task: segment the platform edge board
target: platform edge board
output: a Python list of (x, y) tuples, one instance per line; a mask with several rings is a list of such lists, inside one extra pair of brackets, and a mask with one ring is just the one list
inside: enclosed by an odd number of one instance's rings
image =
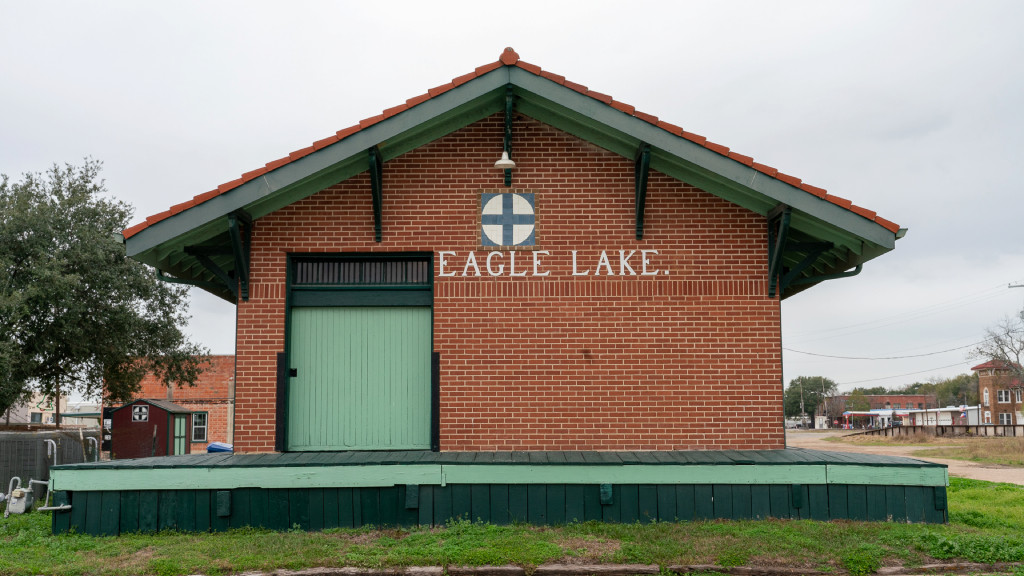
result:
[(827, 464), (768, 465), (752, 464), (725, 466), (718, 464), (603, 464), (518, 464), (390, 464), (355, 466), (299, 466), (180, 468), (65, 468), (52, 470), (54, 490), (105, 490), (117, 485), (120, 490), (147, 490), (158, 484), (162, 490), (257, 488), (291, 488), (297, 486), (316, 488), (359, 487), (384, 487), (407, 484), (426, 485), (464, 484), (723, 484), (761, 485), (766, 484), (843, 484), (860, 485), (881, 484), (911, 486), (948, 486), (948, 471), (944, 466), (927, 467)]

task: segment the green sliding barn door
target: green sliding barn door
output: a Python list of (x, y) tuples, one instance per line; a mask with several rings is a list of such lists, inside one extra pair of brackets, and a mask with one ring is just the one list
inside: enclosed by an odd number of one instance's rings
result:
[(429, 449), (431, 414), (431, 307), (419, 306), (389, 307), (292, 307), (290, 367), (295, 371), (287, 387), (287, 450), (356, 450)]

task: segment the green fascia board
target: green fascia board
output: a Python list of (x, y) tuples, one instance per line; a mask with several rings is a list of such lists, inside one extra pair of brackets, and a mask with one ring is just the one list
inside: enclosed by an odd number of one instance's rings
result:
[(448, 484), (680, 484), (778, 484), (783, 483), (826, 484), (826, 467), (822, 465), (772, 465), (768, 466), (746, 465), (585, 465), (581, 466), (561, 465), (467, 465), (443, 465), (444, 482)]
[(595, 123), (628, 135), (680, 158), (767, 197), (778, 203), (786, 204), (832, 225), (848, 231), (873, 243), (891, 249), (895, 246), (895, 235), (880, 225), (827, 201), (761, 173), (754, 169), (635, 117), (624, 113), (590, 97), (518, 68), (512, 68), (510, 72), (510, 82), (526, 91), (593, 119)]
[(915, 486), (948, 486), (948, 468), (936, 466), (923, 467), (872, 465), (843, 465), (827, 464), (827, 483), (832, 484), (855, 485), (892, 485)]
[(437, 465), (408, 465), (347, 466), (307, 466), (165, 468), (52, 469), (53, 490), (83, 491), (96, 490), (197, 490), (247, 488), (292, 488), (351, 487), (378, 487), (409, 484), (441, 485), (441, 467)]
[(271, 488), (366, 487), (399, 485), (496, 484), (650, 484), (665, 485), (698, 484), (763, 485), (772, 484), (948, 486), (948, 473), (946, 467), (824, 464), (781, 464), (609, 465), (509, 464), (505, 465), (433, 464), (322, 466), (307, 464), (294, 466), (256, 466), (156, 468), (128, 467), (84, 468), (80, 467), (54, 468), (52, 474), (53, 490), (83, 491), (88, 490), (147, 490), (157, 486), (161, 489), (227, 489), (251, 487)]

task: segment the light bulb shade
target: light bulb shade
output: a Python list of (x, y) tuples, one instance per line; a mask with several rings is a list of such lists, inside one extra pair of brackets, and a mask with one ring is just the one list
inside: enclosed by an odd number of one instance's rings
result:
[(503, 170), (516, 168), (515, 162), (510, 159), (507, 151), (503, 151), (500, 159), (494, 163), (494, 167)]

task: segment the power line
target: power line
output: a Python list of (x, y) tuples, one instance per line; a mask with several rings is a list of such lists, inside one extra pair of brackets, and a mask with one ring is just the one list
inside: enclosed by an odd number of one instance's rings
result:
[(916, 372), (877, 378), (848, 382), (839, 383), (838, 386), (843, 386), (884, 380), (903, 377), (920, 374), (942, 369), (963, 365), (968, 362), (960, 362), (950, 365), (932, 368)]
[(783, 350), (812, 356), (837, 359), (852, 360), (893, 360), (915, 358), (931, 356), (968, 348), (982, 344), (987, 340), (977, 342), (958, 347), (940, 351), (921, 354), (901, 356), (879, 357), (859, 357), (832, 355), (809, 352), (783, 347)]

